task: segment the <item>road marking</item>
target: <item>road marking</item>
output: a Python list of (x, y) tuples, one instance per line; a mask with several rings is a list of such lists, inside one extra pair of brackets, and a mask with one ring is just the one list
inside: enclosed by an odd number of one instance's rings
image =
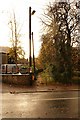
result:
[(74, 97), (70, 98), (48, 98), (44, 99), (46, 98), (42, 99), (35, 99), (31, 101), (44, 101), (47, 100), (45, 101), (51, 100), (49, 101), (55, 100), (53, 101), (58, 100), (73, 100), (78, 99), (76, 100), (80, 99), (80, 97)]

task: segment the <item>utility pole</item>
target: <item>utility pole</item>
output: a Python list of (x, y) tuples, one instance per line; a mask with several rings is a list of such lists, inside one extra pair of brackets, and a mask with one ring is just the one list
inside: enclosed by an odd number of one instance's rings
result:
[(32, 74), (30, 70), (33, 68), (31, 68), (32, 66), (31, 53), (31, 15), (35, 15), (33, 14), (37, 11), (33, 10), (31, 13), (31, 7), (29, 7), (29, 68), (30, 80), (30, 85), (32, 85)]
[(37, 11), (33, 10), (31, 13), (31, 7), (29, 7), (29, 65), (30, 69), (32, 65), (31, 54), (31, 15), (35, 15), (33, 14)]
[(31, 7), (29, 7), (29, 67), (30, 69), (32, 64), (31, 57)]
[(32, 33), (32, 42), (33, 54), (33, 67), (34, 71), (33, 69), (34, 75), (34, 79), (36, 79), (35, 76), (35, 61), (34, 48), (34, 43), (33, 32)]

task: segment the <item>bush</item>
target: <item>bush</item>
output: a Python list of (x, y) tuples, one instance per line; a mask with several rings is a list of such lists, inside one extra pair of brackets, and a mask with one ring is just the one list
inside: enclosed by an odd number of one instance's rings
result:
[(72, 79), (72, 83), (76, 84), (80, 84), (80, 77), (74, 76)]
[(50, 65), (47, 66), (47, 67), (41, 74), (42, 77), (44, 82), (47, 83), (53, 82), (57, 82), (65, 84), (72, 83), (80, 83), (80, 71), (76, 71), (72, 74), (74, 74), (71, 81), (71, 79), (69, 79), (71, 75), (69, 75), (71, 74), (67, 71), (60, 72), (58, 69), (57, 65), (50, 64)]
[(80, 71), (74, 71), (73, 74), (73, 76), (77, 76), (80, 77)]
[(48, 65), (46, 69), (42, 71), (44, 72), (41, 73), (41, 76), (43, 80), (43, 83), (44, 81), (47, 85), (47, 83), (51, 83), (54, 82), (54, 79), (52, 71), (52, 66), (50, 65)]
[(72, 82), (72, 83), (76, 84), (80, 84), (80, 71), (73, 71)]
[(52, 70), (53, 77), (55, 80), (55, 82), (66, 83), (70, 83), (71, 81), (69, 78), (70, 76), (69, 72), (66, 71), (62, 72), (59, 71), (57, 66), (55, 65), (53, 65)]

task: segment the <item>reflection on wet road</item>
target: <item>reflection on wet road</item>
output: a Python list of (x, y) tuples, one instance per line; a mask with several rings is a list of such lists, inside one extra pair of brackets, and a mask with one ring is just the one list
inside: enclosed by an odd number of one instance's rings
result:
[(24, 93), (16, 94), (4, 93), (2, 96), (2, 116), (5, 118), (75, 118), (79, 117), (79, 92), (77, 91), (69, 91), (67, 92), (51, 92), (35, 93)]

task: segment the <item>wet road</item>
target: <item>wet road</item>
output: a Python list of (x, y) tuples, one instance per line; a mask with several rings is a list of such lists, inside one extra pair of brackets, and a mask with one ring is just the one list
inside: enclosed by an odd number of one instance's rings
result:
[(79, 96), (79, 92), (77, 91), (69, 91), (67, 92), (47, 92), (31, 93), (21, 93), (17, 94), (3, 93), (2, 96), (2, 117), (5, 118), (78, 118), (80, 113), (79, 112), (79, 101), (80, 97)]

